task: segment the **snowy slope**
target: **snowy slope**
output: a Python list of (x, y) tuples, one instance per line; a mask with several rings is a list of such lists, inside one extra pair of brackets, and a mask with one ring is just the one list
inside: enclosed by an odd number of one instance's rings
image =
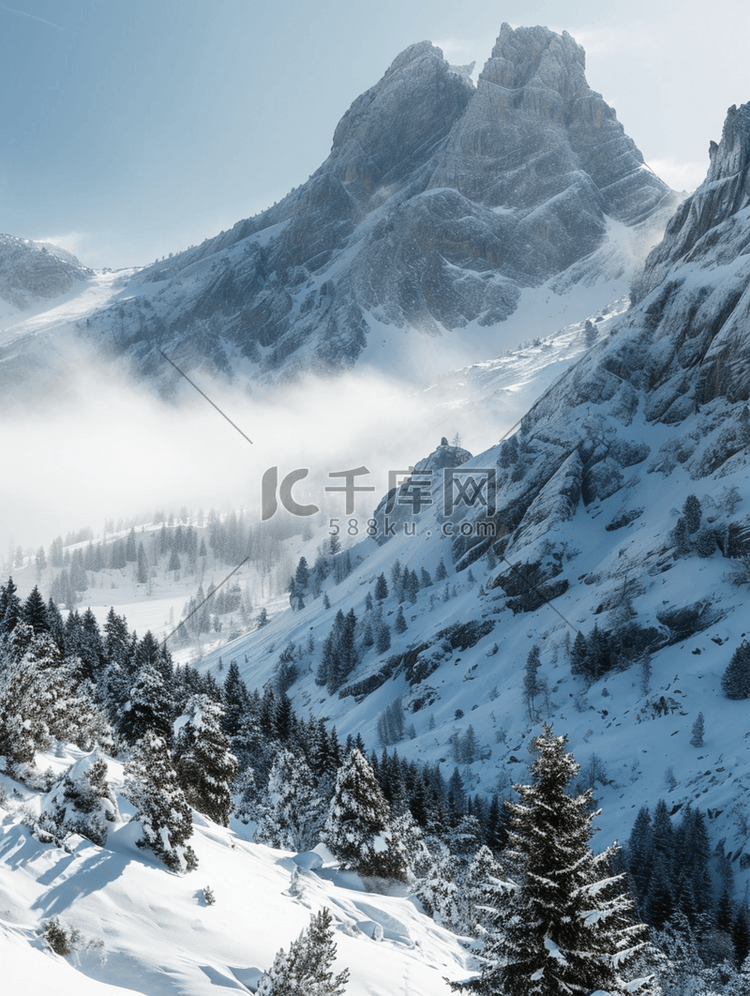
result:
[[(746, 107), (731, 112), (707, 182), (687, 201), (646, 268), (640, 302), (533, 406), (520, 428), (516, 462), (497, 445), (460, 469), (495, 469), (498, 481), (495, 539), (459, 535), (462, 522), (471, 534), (479, 509), (463, 508), (447, 520), (442, 513), (440, 481), (432, 492), (433, 503), (413, 517), (408, 507), (395, 510), (396, 534), (384, 542), (361, 538), (368, 509), (359, 507), (359, 536), (348, 538), (354, 572), (339, 585), (325, 581), (331, 609), (312, 596), (302, 610), (277, 616), (269, 626), (222, 649), (223, 660), (236, 659), (251, 686), (270, 681), (281, 649), (312, 634), (316, 645), (292, 691), (297, 708), (328, 716), (341, 733), (360, 731), (369, 744), (377, 740), (377, 715), (399, 697), (414, 735), (398, 744), (400, 753), (443, 762), (448, 775), (456, 761), (450, 737), (464, 737), (470, 723), (480, 743), (479, 756), (465, 771), (468, 786), (505, 787), (524, 775), (526, 741), (544, 717), (566, 734), (584, 767), (594, 754), (604, 763), (605, 783), (597, 786), (604, 838), (626, 834), (638, 807), (665, 794), (675, 806), (692, 799), (709, 809), (714, 840), (732, 854), (737, 869), (744, 848), (748, 790), (746, 706), (726, 699), (719, 684), (732, 652), (747, 634), (747, 584), (732, 583), (750, 534), (747, 386), (747, 150), (750, 140)], [(340, 607), (366, 621), (365, 599), (381, 571), (388, 576), (396, 560), (413, 571), (434, 574), (441, 558), (449, 568), (448, 580), (420, 590), (415, 603), (403, 605), (408, 627), (383, 655), (363, 646), (359, 663), (338, 695), (314, 683), (320, 647)], [(570, 672), (569, 647), (578, 630), (588, 637), (595, 625), (615, 633), (631, 622), (649, 651), (650, 663), (612, 670), (590, 686)], [(540, 646), (546, 692), (530, 714), (523, 700), (522, 669), (532, 644)], [(689, 493), (702, 503), (701, 531), (681, 551), (673, 533)], [(521, 612), (514, 569), (533, 579), (550, 601)], [(707, 722), (705, 748), (690, 746), (692, 726), (701, 710)], [(399, 604), (392, 591), (382, 609), (392, 627)], [(461, 641), (446, 629), (473, 621), (478, 626)], [(710, 195), (721, 184), (732, 184), (732, 197)]]
[[(449, 992), (441, 977), (462, 977), (466, 957), (454, 935), (422, 915), (408, 899), (366, 892), (357, 875), (338, 872), (326, 851), (297, 856), (248, 842), (250, 826), (224, 829), (197, 815), (192, 841), (200, 867), (184, 876), (171, 875), (147, 852), (135, 847), (139, 825), (127, 822), (133, 808), (118, 796), (122, 821), (111, 830), (105, 849), (73, 835), (69, 852), (37, 841), (22, 821), (22, 803), (39, 808), (39, 795), (0, 776), (9, 797), (0, 807), (0, 947), (5, 984), (15, 996), (25, 996), (51, 986), (59, 993), (98, 996), (134, 991), (154, 996), (177, 994), (208, 996), (216, 991), (247, 992), (271, 964), (276, 953), (308, 926), (310, 915), (325, 906), (332, 911), (338, 952), (335, 970), (348, 967), (352, 977), (346, 991), (354, 996), (384, 996)], [(51, 953), (40, 936), (43, 924), (54, 916), (79, 935), (67, 960)], [(76, 757), (40, 758), (42, 769), (48, 763), (59, 772)], [(302, 868), (301, 889), (290, 895), (290, 884), (295, 864)], [(121, 782), (121, 766), (109, 760), (109, 778), (116, 789)], [(216, 901), (206, 906), (203, 889), (209, 885)]]

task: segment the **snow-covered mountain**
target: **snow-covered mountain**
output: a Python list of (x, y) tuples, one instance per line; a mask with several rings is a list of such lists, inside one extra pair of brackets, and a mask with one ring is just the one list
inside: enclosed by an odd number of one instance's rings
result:
[[(623, 295), (649, 247), (658, 239), (679, 198), (643, 164), (643, 158), (608, 105), (586, 83), (583, 50), (570, 36), (539, 27), (511, 29), (506, 23), (475, 85), (465, 67), (452, 67), (429, 41), (414, 45), (399, 55), (379, 82), (355, 101), (336, 128), (330, 156), (309, 180), (267, 211), (133, 276), (101, 307), (72, 324), (109, 356), (124, 354), (147, 376), (175, 375), (158, 354), (160, 347), (187, 370), (198, 366), (243, 380), (284, 379), (302, 372), (331, 373), (364, 361), (418, 380), (440, 351), (452, 347), (453, 366), (485, 359), (535, 335), (543, 336)], [(22, 354), (35, 344), (17, 328), (13, 347)], [(565, 301), (557, 295), (583, 296), (565, 319)], [(539, 328), (540, 303), (553, 301)], [(517, 311), (518, 322), (504, 324)]]
[[(682, 205), (636, 286), (636, 304), (531, 407), (516, 435), (474, 458), (444, 442), (372, 516), (359, 498), (355, 516), (341, 515), (331, 523), (348, 547), (351, 574), (337, 584), (331, 576), (301, 591), (304, 608), (279, 614), (263, 628), (206, 657), (205, 668), (235, 658), (252, 686), (275, 680), (280, 653), (291, 643), (301, 649), (312, 636), (316, 650), (300, 654), (299, 675), (290, 691), (299, 710), (327, 716), (343, 733), (360, 731), (369, 744), (382, 737), (379, 722), (397, 702), (407, 730), (398, 751), (453, 767), (470, 727), (478, 745), (465, 769), (468, 784), (491, 788), (521, 778), (525, 763), (524, 741), (542, 717), (570, 736), (581, 761), (602, 760), (607, 773), (597, 786), (606, 836), (626, 835), (639, 806), (667, 793), (675, 807), (696, 799), (714, 815), (714, 838), (745, 869), (744, 815), (748, 810), (744, 703), (728, 701), (721, 688), (722, 672), (747, 633), (747, 557), (750, 552), (750, 418), (747, 371), (750, 105), (731, 109), (705, 183)], [(327, 679), (321, 650), (339, 611), (356, 613), (361, 640), (357, 665), (338, 682)], [(532, 706), (525, 702), (523, 668), (534, 643), (541, 649), (540, 690)], [(691, 729), (700, 711), (706, 719), (706, 748), (691, 747)], [(376, 580), (382, 572), (390, 586), (387, 598), (375, 598)], [(385, 625), (392, 644), (379, 652), (376, 633)], [(300, 548), (312, 565), (315, 548)], [(404, 570), (419, 580), (404, 584)]]
[[(370, 748), (386, 743), (404, 756), (438, 764), (446, 775), (458, 766), (465, 791), (500, 790), (526, 779), (527, 745), (543, 719), (565, 734), (602, 809), (598, 844), (627, 837), (639, 808), (664, 796), (673, 815), (692, 804), (705, 811), (713, 847), (739, 898), (750, 866), (747, 837), (750, 814), (747, 701), (727, 698), (721, 676), (747, 634), (750, 545), (750, 378), (747, 373), (750, 283), (750, 103), (730, 110), (705, 183), (679, 207), (633, 288), (633, 306), (622, 315), (617, 307), (515, 352), (453, 374), (432, 388), (441, 405), (472, 403), (506, 433), (505, 393), (524, 389), (525, 369), (553, 381), (525, 415), (518, 432), (477, 456), (444, 439), (378, 502), (354, 493), (354, 512), (326, 507), (326, 544), (297, 531), (277, 557), (292, 568), (304, 554), (310, 571), (296, 571), (291, 607), (269, 604), (270, 622), (209, 652), (198, 666), (219, 678), (233, 660), (251, 688), (284, 681), (298, 714), (325, 717), (343, 736), (361, 734)], [(308, 909), (334, 908), (341, 962), (353, 968), (352, 993), (433, 994), (465, 967), (458, 943), (401, 897), (368, 895), (319, 856), (295, 856), (248, 843), (243, 826), (224, 829), (198, 817), (194, 843), (201, 866), (184, 878), (169, 876), (135, 850), (131, 823), (119, 824), (106, 851), (82, 840), (70, 854), (38, 842), (22, 824), (23, 808), (44, 805), (43, 795), (5, 779), (0, 866), (0, 928), (15, 978), (46, 980), (51, 955), (38, 952), (40, 922), (56, 914), (81, 931), (74, 957), (93, 993), (116, 981), (146, 993), (244, 991), (307, 921)], [(543, 81), (555, 76), (544, 56), (527, 78), (503, 68), (511, 56), (496, 54), (492, 79), (545, 109)], [(356, 615), (356, 653), (342, 664), (331, 639), (338, 613)], [(209, 259), (196, 255), (169, 291), (174, 302)], [(522, 51), (531, 35), (503, 29), (496, 53)], [(472, 95), (437, 152), (447, 164), (455, 127), (469, 129)], [(221, 248), (230, 260), (264, 239), (249, 233)], [(462, 75), (436, 69), (457, 102), (467, 86)], [(58, 992), (85, 991), (64, 969), (53, 977)], [(301, 896), (290, 880), (294, 863), (305, 866)], [(75, 756), (45, 758), (59, 776)], [(217, 904), (204, 907), (206, 885), (216, 891)], [(621, 225), (638, 222), (620, 203)], [(548, 345), (560, 368), (540, 359)], [(112, 784), (121, 784), (116, 762), (109, 764)], [(549, 45), (574, 52), (570, 39)]]

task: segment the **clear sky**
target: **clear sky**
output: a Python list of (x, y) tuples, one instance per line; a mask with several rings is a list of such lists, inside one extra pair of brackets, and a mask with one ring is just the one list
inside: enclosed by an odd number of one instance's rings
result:
[(0, 231), (29, 238), (56, 240), (93, 267), (143, 264), (208, 237), (265, 207), (307, 179), (328, 154), (335, 125), (357, 95), (375, 83), (405, 46), (427, 38), (440, 46), (451, 63), (485, 62), (503, 21), (516, 25), (539, 24), (570, 32), (587, 50), (587, 80), (617, 111), (619, 119), (657, 173), (677, 188), (693, 188), (706, 172), (708, 140), (719, 139), (727, 106), (750, 101), (750, 5), (744, 0), (684, 0), (680, 5), (657, 0), (550, 2), (482, 0), (201, 0), (13, 0), (0, 3), (0, 207)]

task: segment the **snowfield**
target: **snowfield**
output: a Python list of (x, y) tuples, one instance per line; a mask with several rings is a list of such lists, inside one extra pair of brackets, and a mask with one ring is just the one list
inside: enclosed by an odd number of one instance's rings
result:
[[(0, 809), (0, 945), (6, 991), (22, 996), (52, 985), (61, 995), (107, 996), (127, 990), (157, 996), (212, 996), (217, 989), (246, 993), (272, 963), (278, 948), (286, 947), (308, 926), (310, 915), (327, 906), (332, 912), (338, 953), (335, 971), (348, 967), (352, 976), (346, 991), (354, 996), (410, 996), (448, 991), (442, 977), (459, 978), (466, 974), (466, 954), (455, 935), (426, 918), (407, 897), (368, 892), (356, 874), (339, 872), (326, 848), (300, 856), (249, 842), (253, 827), (234, 821), (227, 830), (196, 814), (192, 842), (200, 863), (196, 870), (183, 876), (171, 875), (151, 854), (136, 847), (140, 825), (126, 821), (111, 829), (106, 849), (81, 838), (71, 838), (71, 852), (37, 842), (20, 820), (21, 805), (39, 806), (38, 795), (0, 775), (9, 798)], [(40, 936), (43, 923), (55, 916), (79, 935), (67, 960), (51, 953)], [(64, 758), (39, 757), (39, 765), (60, 768), (77, 758), (73, 751)], [(122, 768), (110, 760), (109, 776), (115, 788)], [(119, 795), (118, 803), (125, 820), (132, 814), (132, 807)], [(294, 869), (299, 868), (299, 886), (289, 894)], [(203, 891), (208, 885), (216, 900), (207, 906)]]

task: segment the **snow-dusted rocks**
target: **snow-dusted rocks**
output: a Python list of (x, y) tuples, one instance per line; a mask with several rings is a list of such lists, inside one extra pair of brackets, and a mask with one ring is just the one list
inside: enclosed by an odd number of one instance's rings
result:
[(82, 281), (91, 276), (91, 271), (80, 263), (74, 255), (59, 247), (2, 234), (0, 238), (0, 299), (19, 311), (24, 311), (43, 301), (56, 298), (70, 291), (76, 281)]
[[(288, 377), (303, 371), (342, 371), (356, 363), (383, 326), (445, 338), (457, 330), (489, 328), (505, 320), (515, 311), (522, 291), (555, 279), (560, 292), (575, 284), (629, 277), (674, 208), (677, 197), (649, 170), (609, 106), (585, 82), (583, 49), (569, 37), (544, 28), (512, 29), (505, 25), (475, 88), (466, 73), (454, 71), (437, 47), (422, 41), (400, 54), (379, 82), (355, 100), (337, 127), (330, 156), (308, 181), (273, 207), (194, 248), (152, 266), (130, 283), (126, 299), (91, 317), (85, 333), (114, 352), (129, 354), (141, 370), (153, 374), (159, 346), (188, 368), (203, 364), (226, 375), (242, 367), (254, 378)], [(417, 359), (431, 350), (431, 338), (413, 337)]]

